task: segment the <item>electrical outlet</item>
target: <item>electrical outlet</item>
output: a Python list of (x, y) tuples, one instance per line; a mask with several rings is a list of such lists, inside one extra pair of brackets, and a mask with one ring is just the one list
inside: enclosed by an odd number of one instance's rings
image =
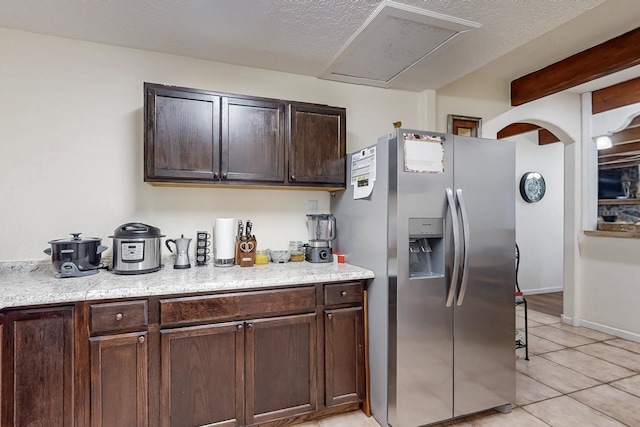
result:
[(307, 203), (307, 213), (310, 214), (317, 214), (318, 212), (318, 204), (317, 200), (308, 200)]

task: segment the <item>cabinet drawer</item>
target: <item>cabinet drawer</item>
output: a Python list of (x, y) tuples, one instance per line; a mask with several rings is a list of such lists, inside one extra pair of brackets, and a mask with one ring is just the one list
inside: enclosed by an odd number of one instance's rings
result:
[(90, 305), (90, 327), (91, 333), (97, 333), (109, 331), (115, 331), (137, 329), (144, 329), (148, 324), (148, 304), (146, 300), (108, 303), (94, 304)]
[(185, 297), (160, 300), (160, 321), (162, 326), (227, 320), (237, 318), (245, 319), (256, 316), (262, 317), (272, 315), (309, 310), (313, 310), (316, 306), (315, 293), (315, 286), (302, 288), (262, 291), (232, 293), (208, 296)]
[(324, 290), (324, 305), (332, 305), (352, 303), (363, 303), (363, 284), (360, 282), (352, 282), (350, 283), (342, 283), (325, 285)]

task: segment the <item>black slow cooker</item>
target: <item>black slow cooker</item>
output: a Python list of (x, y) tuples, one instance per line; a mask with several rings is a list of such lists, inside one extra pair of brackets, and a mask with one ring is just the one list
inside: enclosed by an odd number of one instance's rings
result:
[(84, 276), (97, 273), (101, 266), (101, 254), (109, 247), (101, 245), (101, 239), (92, 237), (86, 238), (81, 238), (79, 233), (71, 233), (72, 238), (54, 240), (47, 242), (52, 246), (44, 250), (44, 253), (51, 256), (53, 265), (59, 273), (55, 277), (73, 277)]

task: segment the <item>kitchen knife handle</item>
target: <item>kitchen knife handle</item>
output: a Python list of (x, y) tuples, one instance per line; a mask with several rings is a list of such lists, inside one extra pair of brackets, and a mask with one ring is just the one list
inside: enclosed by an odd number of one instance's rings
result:
[(454, 292), (457, 286), (459, 267), (459, 249), (458, 244), (459, 226), (458, 217), (454, 194), (451, 188), (446, 188), (446, 193), (448, 209), (451, 216), (453, 236), (453, 246), (454, 250), (453, 261), (453, 267), (449, 286), (449, 290), (446, 302), (446, 307), (451, 307), (453, 304)]
[(462, 276), (460, 289), (457, 302), (458, 307), (462, 305), (466, 293), (468, 280), (468, 266), (469, 250), (468, 250), (470, 239), (470, 232), (467, 212), (464, 200), (462, 189), (457, 189), (456, 192), (458, 204), (459, 208), (460, 208), (464, 243), (462, 249), (463, 253)]

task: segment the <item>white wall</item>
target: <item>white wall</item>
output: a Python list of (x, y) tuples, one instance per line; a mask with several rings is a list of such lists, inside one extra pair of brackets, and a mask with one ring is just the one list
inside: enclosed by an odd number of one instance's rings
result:
[(68, 237), (70, 232), (82, 232), (84, 236), (104, 238), (103, 244), (111, 246), (109, 236), (120, 224), (139, 221), (159, 227), (168, 237), (193, 236), (198, 229), (211, 230), (216, 217), (227, 216), (252, 220), (260, 247), (286, 248), (289, 240), (308, 240), (305, 219), (307, 200), (318, 200), (319, 212), (329, 211), (329, 192), (311, 191), (155, 187), (143, 182), (143, 81), (347, 107), (347, 152), (375, 143), (377, 137), (391, 131), (393, 122), (401, 120), (406, 127), (422, 127), (428, 115), (423, 94), (358, 86), (300, 76), (34, 34), (0, 28), (0, 168), (3, 178), (0, 182), (0, 233), (6, 243), (0, 246), (0, 261), (46, 259), (42, 251), (50, 240)]
[[(516, 174), (515, 178), (517, 192), (516, 199), (516, 238), (520, 251), (520, 265), (518, 279), (520, 289), (526, 294), (563, 291), (563, 243), (564, 231), (563, 227), (564, 209), (564, 145), (560, 142), (539, 146), (537, 132), (528, 132), (508, 139), (516, 144)], [(545, 179), (546, 191), (543, 199), (535, 203), (526, 203), (519, 194), (519, 183), (522, 175), (530, 171), (540, 172)]]

